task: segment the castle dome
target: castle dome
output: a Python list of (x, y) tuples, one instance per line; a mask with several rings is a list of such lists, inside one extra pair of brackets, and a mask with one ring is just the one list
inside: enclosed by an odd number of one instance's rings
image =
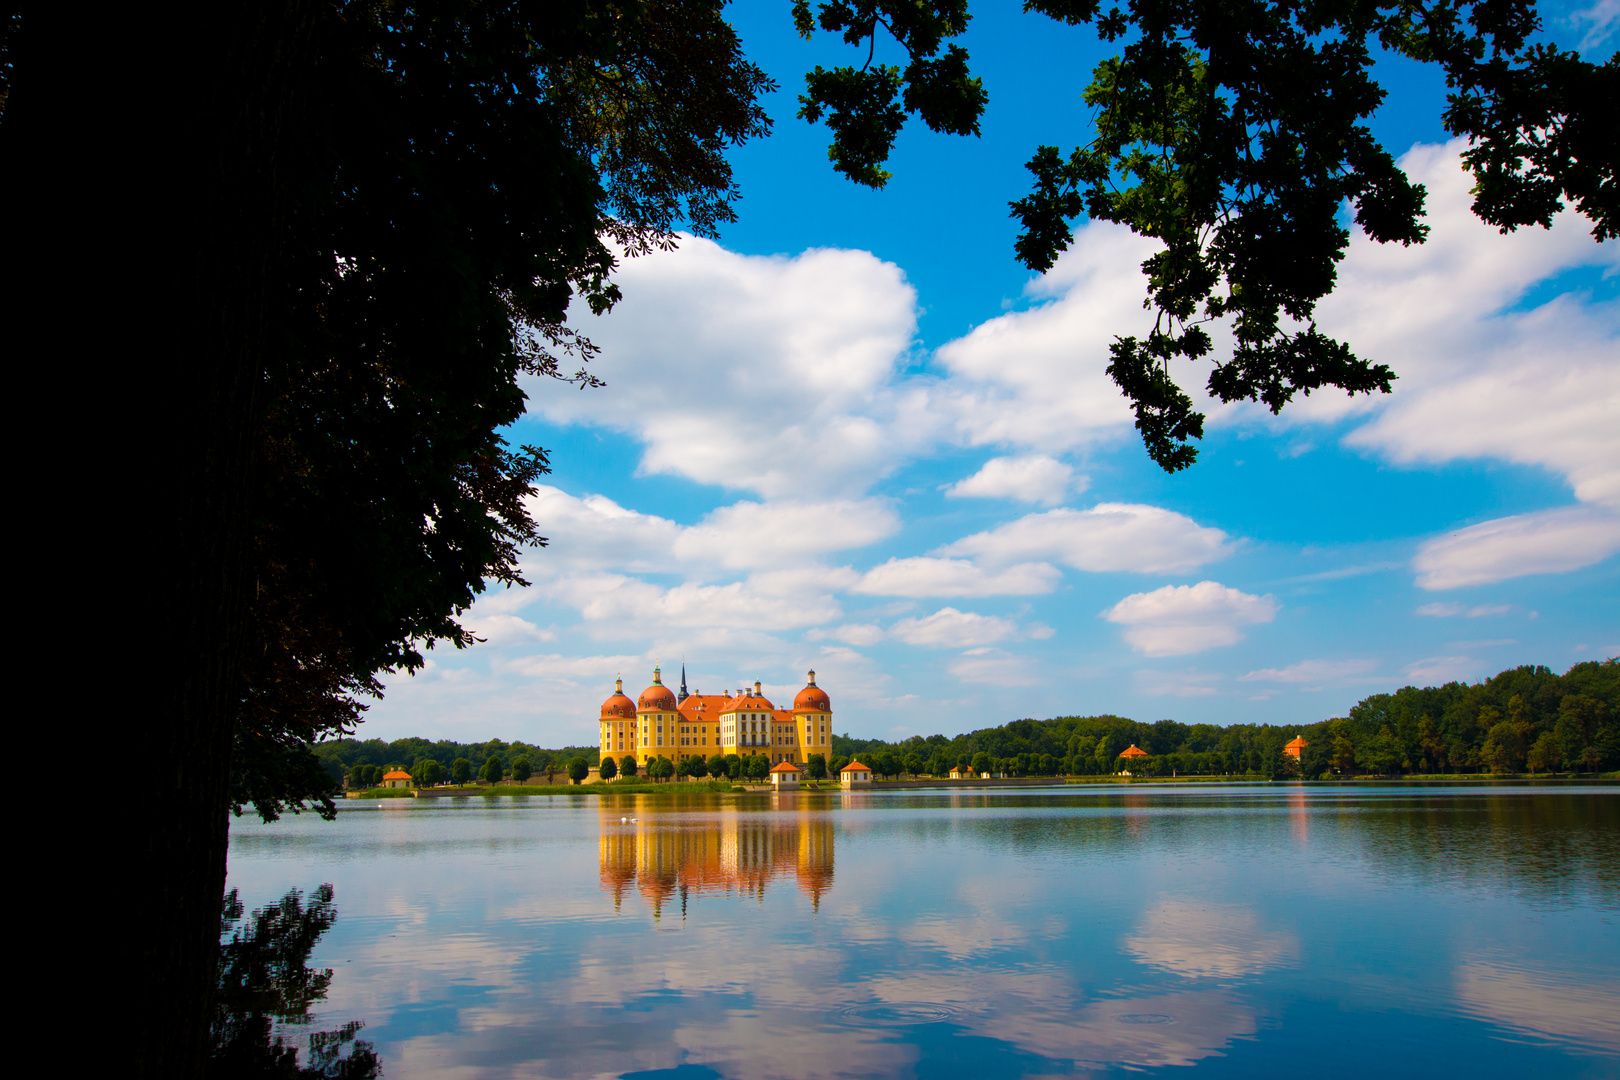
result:
[(601, 719), (634, 719), (637, 713), (634, 703), (623, 693), (622, 678), (616, 680), (615, 693), (603, 702), (600, 715)]
[(830, 711), (830, 700), (827, 694), (816, 685), (814, 669), (808, 672), (808, 685), (795, 696), (794, 705), (795, 710), (810, 709), (824, 711)]
[(665, 710), (672, 711), (678, 708), (675, 693), (661, 683), (661, 669), (655, 666), (653, 684), (642, 692), (638, 700), (638, 707), (643, 710)]

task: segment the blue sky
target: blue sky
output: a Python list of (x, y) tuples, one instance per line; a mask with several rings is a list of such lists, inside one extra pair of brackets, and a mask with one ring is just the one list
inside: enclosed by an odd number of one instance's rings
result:
[[(468, 651), (435, 650), (424, 673), (389, 680), (361, 735), (523, 739), (546, 745), (593, 740), (597, 707), (620, 670), (632, 694), (647, 684), (655, 661), (709, 693), (761, 680), (771, 694), (790, 699), (811, 666), (832, 697), (837, 729), (868, 738), (959, 732), (1027, 716), (1107, 713), (1191, 722), (1316, 722), (1381, 689), (1480, 677), (1523, 662), (1564, 667), (1620, 652), (1620, 244), (1595, 245), (1579, 218), (1504, 238), (1468, 215), (1468, 183), (1438, 121), (1445, 88), (1433, 74), (1396, 60), (1379, 68), (1391, 95), (1374, 128), (1429, 190), (1430, 243), (1408, 250), (1355, 240), (1321, 323), (1400, 374), (1395, 394), (1372, 399), (1319, 394), (1283, 412), (1213, 406), (1199, 464), (1170, 477), (1148, 462), (1105, 370), (1111, 337), (1145, 330), (1139, 264), (1152, 247), (1112, 225), (1080, 224), (1071, 251), (1044, 277), (1016, 265), (1007, 203), (1028, 191), (1023, 163), (1038, 142), (1069, 146), (1087, 137), (1079, 93), (1103, 50), (1089, 30), (1062, 28), (1011, 3), (979, 4), (965, 44), (991, 96), (980, 139), (940, 137), (913, 123), (901, 136), (887, 189), (872, 193), (835, 176), (825, 160), (826, 131), (793, 118), (804, 69), (849, 61), (837, 42), (797, 40), (784, 2), (729, 8), (749, 55), (782, 85), (767, 101), (776, 133), (733, 155), (743, 199), (719, 243), (687, 238), (676, 252), (626, 261), (618, 276), (626, 298), (610, 316), (574, 320), (604, 351), (593, 366), (609, 385), (588, 392), (536, 382), (512, 440), (550, 448), (555, 469), (532, 503), (552, 546), (525, 554), (531, 588), (488, 593), (467, 617), (487, 642)], [(1599, 57), (1616, 48), (1620, 3), (1545, 8), (1550, 37)], [(1188, 363), (1178, 377), (1193, 392), (1206, 374)]]

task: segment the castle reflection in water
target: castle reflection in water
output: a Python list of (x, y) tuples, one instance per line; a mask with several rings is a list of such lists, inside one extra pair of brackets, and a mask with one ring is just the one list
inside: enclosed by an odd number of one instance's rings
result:
[(760, 805), (750, 808), (695, 797), (689, 805), (677, 797), (624, 795), (599, 797), (600, 831), (600, 879), (603, 890), (611, 895), (617, 912), (630, 892), (640, 893), (656, 921), (678, 901), (683, 916), (689, 899), (706, 893), (761, 897), (774, 882), (792, 880), (816, 910), (833, 883), (834, 829), (826, 801), (812, 796), (776, 795)]

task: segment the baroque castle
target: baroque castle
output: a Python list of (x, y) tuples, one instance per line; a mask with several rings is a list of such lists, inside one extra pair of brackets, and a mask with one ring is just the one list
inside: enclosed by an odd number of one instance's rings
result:
[(718, 695), (688, 693), (683, 663), (679, 694), (661, 683), (661, 669), (654, 667), (653, 680), (634, 703), (624, 694), (622, 678), (617, 680), (614, 694), (602, 704), (600, 714), (601, 758), (633, 756), (641, 768), (660, 756), (672, 760), (692, 756), (768, 754), (772, 763), (789, 762), (803, 767), (812, 754), (828, 755), (831, 750), (831, 712), (829, 696), (816, 685), (814, 669), (808, 672), (807, 685), (796, 695), (792, 709), (778, 709), (761, 693), (761, 682), (755, 681), (751, 692), (745, 687)]

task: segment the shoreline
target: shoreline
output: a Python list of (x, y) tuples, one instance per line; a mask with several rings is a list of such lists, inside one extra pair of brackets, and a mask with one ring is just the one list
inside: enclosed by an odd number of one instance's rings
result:
[[(1091, 787), (1191, 786), (1406, 787), (1572, 787), (1612, 785), (1620, 781), (1620, 774), (1601, 774), (1594, 776), (1498, 776), (1362, 777), (1328, 780), (1272, 780), (1261, 777), (1080, 777), (878, 781), (848, 789), (836, 784), (789, 789), (789, 794), (930, 790), (957, 791), (1048, 788), (1061, 790)], [(636, 794), (713, 794), (750, 795), (779, 793), (767, 785), (712, 782), (620, 785), (614, 782), (573, 785), (562, 784), (420, 789), (377, 789), (344, 793), (345, 799), (478, 798)]]

